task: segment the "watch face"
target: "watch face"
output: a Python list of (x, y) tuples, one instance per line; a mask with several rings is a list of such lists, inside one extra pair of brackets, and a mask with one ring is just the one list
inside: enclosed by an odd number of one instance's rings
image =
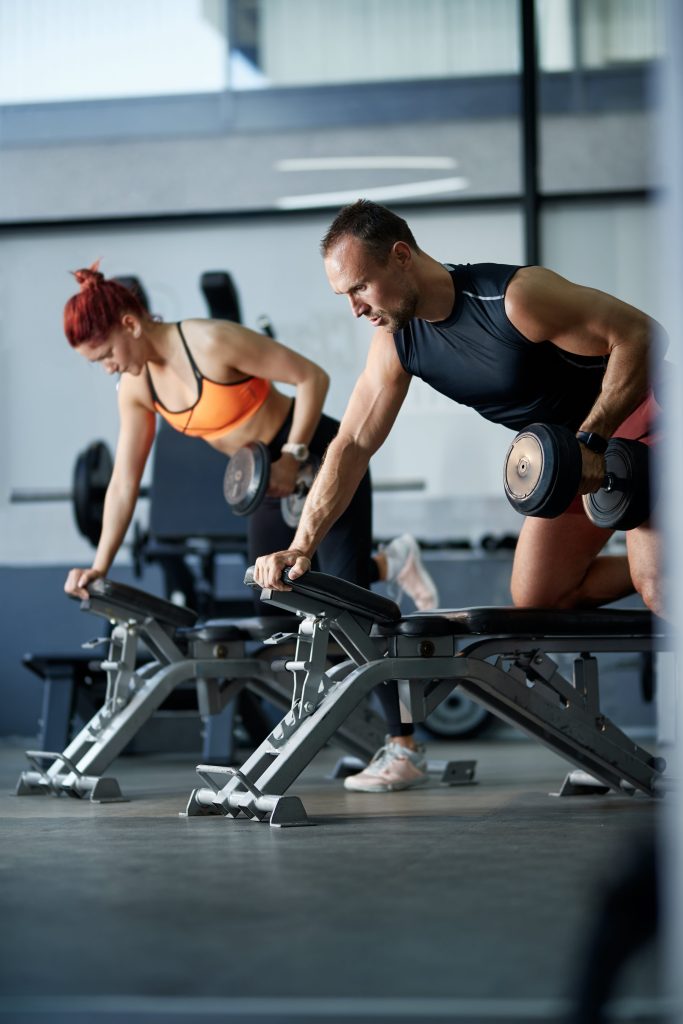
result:
[(288, 444), (283, 446), (282, 451), (292, 454), (294, 458), (300, 461), (304, 461), (308, 456), (308, 450), (305, 444)]

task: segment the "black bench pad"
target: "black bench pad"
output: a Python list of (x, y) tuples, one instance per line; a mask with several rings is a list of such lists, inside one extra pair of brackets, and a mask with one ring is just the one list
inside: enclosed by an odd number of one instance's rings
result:
[(614, 636), (641, 637), (666, 632), (666, 624), (644, 609), (617, 609), (605, 608), (586, 610), (531, 609), (500, 606), (450, 610), (442, 610), (429, 614), (411, 614), (392, 624), (376, 624), (373, 628), (373, 635), (388, 636), (400, 635), (413, 637), (454, 635), (458, 636), (481, 635), (502, 635), (521, 638), (536, 637), (542, 638), (572, 636)]
[[(382, 623), (391, 623), (399, 621), (401, 617), (400, 608), (395, 602), (361, 587), (331, 575), (311, 570), (296, 580), (290, 580), (286, 570), (283, 577), (294, 592), (313, 599), (327, 600), (334, 606)], [(247, 569), (244, 579), (245, 584), (256, 589), (262, 589), (254, 581), (253, 566)]]
[[(416, 614), (402, 617), (398, 606), (394, 602), (353, 584), (320, 572), (310, 571), (294, 581), (289, 580), (286, 570), (284, 576), (293, 591), (374, 620), (371, 636), (446, 636), (499, 635), (523, 638), (623, 636), (648, 637), (654, 633), (660, 635), (668, 632), (666, 624), (652, 615), (647, 609), (621, 609), (607, 608), (570, 610), (521, 608), (498, 606), (436, 611), (430, 614)], [(259, 589), (253, 578), (253, 566), (245, 574), (245, 584)]]
[[(118, 583), (106, 578), (100, 578), (91, 582), (87, 588), (92, 598), (96, 598), (111, 607), (111, 618), (118, 618), (127, 610), (135, 614), (150, 617), (161, 624), (176, 627), (185, 627), (193, 625), (198, 617), (194, 610), (177, 605), (133, 587)], [(82, 610), (90, 610), (90, 599), (81, 601)]]

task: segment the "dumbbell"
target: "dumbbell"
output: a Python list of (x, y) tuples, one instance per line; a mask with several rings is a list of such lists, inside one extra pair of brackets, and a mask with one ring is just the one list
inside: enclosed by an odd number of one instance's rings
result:
[[(262, 502), (269, 484), (271, 460), (268, 447), (259, 440), (248, 444), (238, 450), (230, 459), (224, 475), (223, 488), (224, 497), (234, 514), (244, 516), (252, 514)], [(315, 464), (312, 460), (300, 465), (294, 491), (281, 499), (281, 513), (286, 524), (294, 529), (298, 526), (304, 503), (313, 481), (315, 473)]]
[[(564, 426), (535, 423), (516, 435), (507, 452), (504, 467), (504, 489), (510, 504), (522, 515), (553, 519), (565, 512), (577, 494), (582, 475), (582, 458), (580, 444), (573, 432)], [(605, 479), (600, 490), (582, 496), (585, 513), (596, 526), (613, 530), (628, 530), (636, 528), (650, 517), (650, 502), (649, 447), (641, 442), (614, 437), (608, 443), (605, 455)]]

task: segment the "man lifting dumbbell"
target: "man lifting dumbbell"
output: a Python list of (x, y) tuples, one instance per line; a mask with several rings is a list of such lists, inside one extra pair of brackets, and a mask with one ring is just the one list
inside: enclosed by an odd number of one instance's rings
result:
[[(650, 389), (652, 345), (656, 325), (646, 314), (610, 295), (574, 284), (547, 269), (493, 264), (455, 265), (441, 263), (420, 249), (406, 221), (380, 205), (363, 200), (340, 210), (321, 244), (327, 277), (335, 293), (347, 296), (354, 316), (367, 318), (375, 329), (365, 367), (352, 393), (337, 436), (311, 489), (291, 548), (257, 560), (254, 577), (263, 588), (288, 589), (281, 576), (285, 566), (295, 578), (306, 572), (317, 546), (348, 505), (370, 459), (385, 440), (407, 394), (412, 376), (418, 376), (457, 402), (472, 407), (487, 419), (518, 431), (535, 422), (563, 425), (578, 437), (581, 460), (580, 493), (596, 492), (605, 482), (605, 445), (614, 436), (653, 442), (659, 408)], [(648, 520), (626, 534), (627, 556), (598, 556), (612, 533), (590, 522), (579, 496), (555, 518), (525, 518), (516, 550), (511, 585), (513, 601), (520, 606), (565, 608), (600, 605), (638, 590), (648, 608), (663, 615), (659, 540)]]
[(582, 477), (581, 444), (596, 445), (605, 458), (605, 473), (601, 488), (581, 496), (586, 517), (595, 525), (606, 529), (628, 531), (639, 527), (649, 519), (651, 510), (649, 447), (641, 441), (614, 436), (609, 442), (593, 434), (583, 437), (581, 430), (575, 435), (569, 428), (555, 424), (531, 424), (516, 436), (509, 448), (504, 464), (504, 485), (506, 496), (515, 510), (527, 516), (554, 518), (568, 510), (577, 495)]
[[(64, 328), (69, 343), (87, 360), (120, 377), (118, 387), (119, 433), (111, 479), (105, 495), (101, 534), (91, 568), (73, 568), (66, 577), (65, 592), (86, 599), (88, 582), (106, 575), (125, 536), (133, 514), (145, 465), (155, 436), (156, 412), (181, 433), (201, 438), (229, 457), (247, 445), (259, 442), (267, 447), (270, 462), (264, 497), (248, 520), (248, 545), (250, 562), (276, 545), (290, 545), (294, 529), (283, 520), (280, 500), (294, 492), (301, 465), (311, 454), (320, 461), (339, 424), (322, 412), (329, 381), (328, 374), (313, 362), (267, 336), (228, 321), (195, 319), (168, 324), (150, 316), (135, 294), (113, 279), (106, 279), (95, 266), (74, 273), (82, 289), (65, 303)], [(417, 544), (408, 534), (389, 543), (384, 550), (372, 555), (371, 485), (369, 473), (365, 473), (345, 512), (338, 517), (319, 553), (320, 569), (366, 587), (378, 580), (394, 581), (423, 609), (437, 604), (436, 587), (422, 564)], [(294, 400), (273, 386), (276, 380), (295, 387)]]

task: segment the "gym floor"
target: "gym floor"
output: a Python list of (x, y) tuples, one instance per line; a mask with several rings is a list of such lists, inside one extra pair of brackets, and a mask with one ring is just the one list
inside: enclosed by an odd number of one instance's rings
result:
[[(2, 912), (0, 1021), (30, 1024), (247, 1021), (253, 1024), (360, 1021), (409, 1024), (433, 1021), (489, 1022), (571, 1021), (582, 972), (596, 961), (591, 945), (606, 888), (620, 878), (635, 852), (652, 839), (661, 805), (642, 796), (617, 795), (552, 798), (570, 767), (544, 746), (498, 724), (474, 742), (430, 744), (432, 758), (476, 758), (478, 784), (454, 789), (438, 785), (387, 795), (350, 794), (330, 775), (339, 753), (325, 748), (291, 790), (300, 796), (315, 826), (279, 830), (243, 819), (178, 817), (196, 780), (194, 755), (121, 757), (111, 768), (131, 802), (102, 806), (70, 799), (11, 795), (25, 759), (16, 740), (0, 747)], [(619, 975), (608, 1020), (666, 1021), (666, 1000), (659, 983), (657, 942), (642, 946)]]

